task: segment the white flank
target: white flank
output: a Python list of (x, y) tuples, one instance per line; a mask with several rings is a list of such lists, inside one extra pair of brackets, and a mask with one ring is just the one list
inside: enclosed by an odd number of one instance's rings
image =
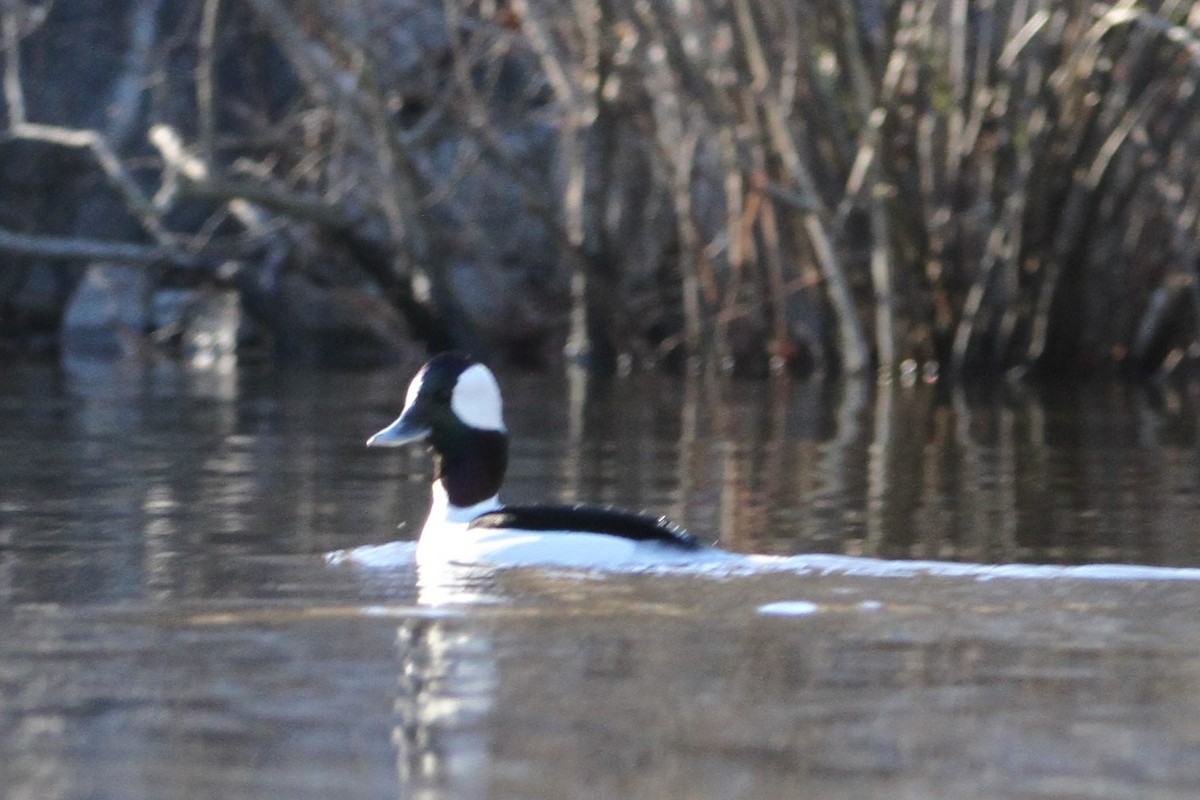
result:
[(505, 430), (502, 415), (502, 404), (500, 390), (497, 382), (490, 370), (481, 364), (475, 364), (463, 371), (459, 376), (452, 395), (451, 406), (458, 418), (468, 425), (477, 429), (499, 431)]

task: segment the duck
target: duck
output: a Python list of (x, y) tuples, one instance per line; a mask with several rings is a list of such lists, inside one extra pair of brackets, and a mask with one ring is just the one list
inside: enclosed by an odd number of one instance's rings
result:
[(448, 352), (433, 356), (410, 381), (401, 413), (391, 424), (366, 439), (367, 447), (398, 447), (424, 442), (433, 454), (432, 504), (416, 544), (417, 565), (440, 563), (459, 565), (552, 565), (570, 567), (601, 567), (635, 563), (675, 562), (713, 549), (668, 519), (606, 507), (578, 505), (506, 505), (499, 499), (508, 460), (508, 437), (499, 382), (484, 363), (462, 353)]

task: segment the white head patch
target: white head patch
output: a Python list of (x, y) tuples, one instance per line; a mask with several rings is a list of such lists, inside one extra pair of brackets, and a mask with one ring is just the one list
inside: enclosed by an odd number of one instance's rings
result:
[(475, 364), (460, 373), (453, 391), (451, 402), (452, 411), (466, 424), (477, 429), (505, 431), (502, 415), (502, 403), (499, 385), (490, 370), (481, 364)]

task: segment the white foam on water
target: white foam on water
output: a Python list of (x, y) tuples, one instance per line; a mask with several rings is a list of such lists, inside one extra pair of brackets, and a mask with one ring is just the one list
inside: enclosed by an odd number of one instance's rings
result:
[(350, 565), (373, 569), (394, 569), (412, 566), (415, 561), (416, 542), (408, 541), (397, 541), (379, 545), (370, 545), (334, 551), (325, 554), (324, 559), (327, 565)]
[[(988, 564), (933, 561), (892, 560), (825, 554), (777, 556), (731, 554), (716, 550), (705, 550), (683, 560), (675, 553), (669, 561), (655, 560), (651, 550), (646, 557), (624, 563), (605, 563), (587, 566), (586, 572), (641, 573), (672, 575), (697, 575), (720, 579), (767, 574), (790, 573), (800, 575), (894, 578), (922, 577), (991, 580), (1057, 580), (1068, 579), (1098, 581), (1200, 581), (1200, 568), (1182, 568), (1119, 564), (1092, 564), (1068, 566), (1028, 564)], [(416, 543), (409, 540), (335, 551), (327, 554), (324, 561), (331, 565), (351, 565), (368, 569), (394, 569), (411, 567), (416, 561)], [(548, 563), (543, 566), (561, 569), (564, 564)]]
[(745, 555), (732, 560), (679, 565), (664, 565), (650, 570), (657, 573), (697, 573), (717, 577), (735, 577), (743, 575), (786, 573), (802, 575), (895, 578), (925, 577), (987, 581), (1000, 579), (1017, 580), (1060, 580), (1067, 579), (1101, 581), (1200, 581), (1200, 568), (1183, 568), (1120, 564), (1091, 564), (1066, 566), (1030, 564), (987, 564), (934, 561), (891, 560), (839, 555), (814, 554), (791, 556)]
[(798, 600), (792, 601), (779, 601), (766, 604), (758, 607), (757, 611), (760, 615), (775, 616), (804, 616), (814, 614), (820, 611), (820, 606), (813, 602)]

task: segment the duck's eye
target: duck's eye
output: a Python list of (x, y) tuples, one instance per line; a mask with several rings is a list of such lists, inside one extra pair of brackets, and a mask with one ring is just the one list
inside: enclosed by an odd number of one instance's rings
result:
[(450, 404), (452, 397), (452, 391), (447, 388), (441, 388), (433, 391), (433, 400), (440, 404)]

